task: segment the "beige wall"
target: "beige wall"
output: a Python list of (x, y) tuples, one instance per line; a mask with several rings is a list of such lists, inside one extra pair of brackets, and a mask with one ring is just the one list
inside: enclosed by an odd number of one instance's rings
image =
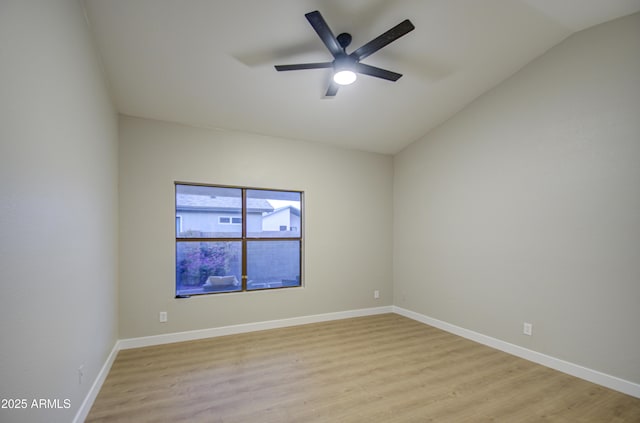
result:
[[(0, 5), (0, 224), (2, 231), (0, 238), (0, 398), (25, 398), (30, 402), (34, 399), (69, 399), (71, 408), (58, 410), (0, 410), (0, 422), (71, 422), (117, 339), (117, 119), (110, 101), (79, 3), (74, 0), (39, 1), (3, 0)], [(83, 383), (79, 385), (78, 368), (84, 367)]]
[[(241, 133), (195, 128), (121, 116), (118, 154), (116, 120), (77, 0), (4, 1), (0, 5), (0, 220), (0, 279), (4, 290), (0, 298), (0, 398), (71, 399), (71, 410), (0, 411), (0, 421), (70, 421), (117, 339), (395, 304), (466, 328), (635, 382), (640, 384), (640, 341), (637, 335), (640, 297), (640, 119), (640, 14), (603, 25), (571, 37), (395, 157)], [(305, 288), (174, 299), (173, 184), (175, 180), (302, 190), (306, 192)], [(523, 321), (534, 323), (534, 337), (521, 335)], [(169, 311), (169, 323), (158, 323), (158, 311)], [(77, 368), (84, 364), (84, 382), (79, 385)], [(373, 300), (373, 289), (381, 290), (381, 300)]]
[[(396, 156), (394, 160), (394, 288), (396, 305), (521, 346), (635, 382), (640, 382), (640, 181), (640, 13), (574, 35), (539, 58), (504, 83), (483, 96), (446, 123)], [(533, 337), (521, 335), (524, 321), (533, 323)]]
[[(234, 132), (203, 129), (121, 116), (120, 123), (120, 285), (119, 293), (120, 315), (120, 339), (199, 329), (387, 305), (392, 304), (392, 157), (341, 149), (328, 146)], [(300, 190), (305, 191), (305, 288), (211, 295), (175, 300), (174, 181), (192, 182)], [(168, 323), (158, 323), (159, 311), (168, 311)], [(381, 290), (381, 299), (373, 300), (373, 290)]]

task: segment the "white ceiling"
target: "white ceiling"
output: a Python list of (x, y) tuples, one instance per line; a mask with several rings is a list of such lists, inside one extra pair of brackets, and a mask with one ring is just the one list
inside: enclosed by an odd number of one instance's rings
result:
[[(640, 10), (640, 0), (257, 0), (86, 0), (86, 12), (100, 52), (118, 111), (123, 114), (200, 126), (231, 129), (292, 139), (323, 142), (366, 151), (394, 154), (450, 117), (480, 95), (506, 79), (533, 59), (575, 32)], [(314, 10), (319, 10), (335, 34), (348, 31), (354, 37), (349, 52), (369, 41), (408, 17), (416, 26), (415, 30), (367, 58), (362, 62), (401, 73), (403, 77), (395, 83), (362, 75), (353, 85), (341, 88), (335, 98), (323, 98), (330, 75), (329, 69), (276, 72), (272, 65), (327, 61), (333, 59), (303, 15)]]

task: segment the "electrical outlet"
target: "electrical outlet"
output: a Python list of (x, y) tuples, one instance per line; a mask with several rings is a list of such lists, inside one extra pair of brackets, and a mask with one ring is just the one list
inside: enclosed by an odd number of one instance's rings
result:
[(374, 290), (374, 299), (378, 299), (380, 298), (380, 294), (379, 290)]
[(523, 334), (528, 336), (532, 336), (532, 333), (533, 325), (530, 323), (525, 322), (523, 325)]
[(163, 311), (159, 313), (159, 321), (163, 323), (167, 322), (168, 318), (167, 313), (166, 311)]

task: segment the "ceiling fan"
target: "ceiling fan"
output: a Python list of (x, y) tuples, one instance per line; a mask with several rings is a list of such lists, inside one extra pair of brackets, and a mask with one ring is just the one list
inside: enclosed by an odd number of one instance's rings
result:
[(346, 53), (346, 48), (351, 43), (352, 37), (349, 33), (341, 33), (336, 38), (319, 11), (313, 11), (304, 15), (334, 58), (332, 62), (308, 63), (304, 64), (276, 65), (275, 70), (280, 71), (286, 71), (325, 68), (333, 68), (334, 75), (326, 93), (327, 97), (335, 96), (340, 85), (347, 85), (354, 82), (357, 78), (356, 73), (367, 75), (395, 82), (403, 75), (401, 74), (362, 63), (362, 60), (414, 29), (414, 25), (407, 19), (349, 54)]

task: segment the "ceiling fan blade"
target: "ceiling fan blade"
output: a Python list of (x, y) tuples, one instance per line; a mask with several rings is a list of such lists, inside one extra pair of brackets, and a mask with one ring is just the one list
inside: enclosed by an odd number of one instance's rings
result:
[(320, 63), (294, 64), (288, 65), (275, 65), (275, 69), (278, 71), (284, 71), (303, 70), (310, 69), (329, 68), (333, 67), (333, 62), (322, 62)]
[(354, 57), (358, 60), (362, 60), (390, 43), (403, 36), (414, 29), (415, 29), (414, 25), (407, 19), (386, 32), (362, 46), (350, 54), (350, 56)]
[(384, 79), (391, 81), (396, 81), (403, 75), (398, 73), (376, 67), (368, 65), (361, 63), (356, 63), (355, 68), (356, 72), (367, 75)]
[(328, 87), (325, 97), (331, 97), (336, 96), (337, 93), (339, 88), (339, 85), (332, 80), (331, 80)]
[(338, 42), (335, 36), (318, 10), (305, 14), (305, 16), (320, 38), (334, 57), (343, 56), (344, 51)]

